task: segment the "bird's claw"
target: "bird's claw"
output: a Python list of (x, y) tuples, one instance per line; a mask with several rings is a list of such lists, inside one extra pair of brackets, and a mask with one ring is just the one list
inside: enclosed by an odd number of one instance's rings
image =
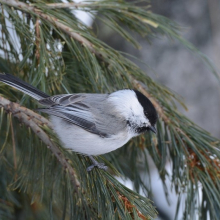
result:
[(91, 170), (95, 167), (96, 167), (100, 169), (102, 169), (106, 171), (108, 169), (107, 165), (106, 167), (104, 163), (96, 163), (92, 165), (87, 168), (87, 172), (93, 171)]

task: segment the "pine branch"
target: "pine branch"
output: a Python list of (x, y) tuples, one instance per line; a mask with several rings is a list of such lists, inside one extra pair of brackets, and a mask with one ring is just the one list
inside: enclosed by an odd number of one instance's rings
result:
[[(68, 12), (67, 7), (77, 7), (92, 14), (95, 11), (100, 13), (104, 22), (119, 33), (123, 38), (135, 45), (139, 45), (121, 25), (122, 23), (131, 29), (144, 36), (153, 34), (157, 32), (178, 40), (192, 51), (196, 52), (213, 70), (208, 60), (190, 44), (181, 38), (178, 32), (179, 30), (175, 24), (169, 20), (123, 1), (107, 1), (84, 3), (56, 3), (46, 4), (42, 2), (33, 4), (29, 4), (13, 0), (0, 0), (2, 4), (2, 43), (1, 48), (7, 61), (12, 57), (11, 61), (7, 63), (8, 67), (14, 65), (16, 70), (21, 69), (20, 77), (36, 86), (40, 86), (50, 94), (59, 94), (56, 92), (107, 92), (123, 88), (136, 88), (151, 100), (157, 110), (160, 119), (157, 125), (158, 137), (143, 136), (139, 139), (132, 140), (127, 147), (118, 152), (114, 152), (110, 154), (112, 164), (127, 177), (134, 181), (136, 189), (142, 185), (138, 167), (138, 155), (142, 155), (141, 160), (147, 169), (147, 160), (143, 155), (147, 149), (154, 161), (164, 184), (167, 173), (165, 167), (168, 157), (173, 164), (172, 182), (177, 193), (187, 192), (185, 216), (194, 216), (190, 210), (197, 208), (201, 213), (210, 212), (215, 218), (220, 207), (219, 179), (220, 167), (219, 162), (220, 154), (218, 148), (220, 144), (218, 140), (179, 113), (175, 105), (176, 100), (182, 104), (177, 95), (155, 82), (136, 66), (122, 55), (94, 37), (94, 33), (83, 25)], [(103, 173), (96, 170), (89, 174), (85, 173), (85, 168), (88, 162), (85, 158), (71, 153), (71, 162), (76, 169), (76, 179), (80, 182), (79, 191), (84, 194), (80, 197), (73, 197), (74, 202), (69, 202), (80, 208), (71, 213), (86, 212), (85, 216), (92, 219), (104, 213), (102, 217), (106, 219), (113, 213), (118, 216), (140, 218), (151, 213), (150, 218), (155, 214), (151, 206), (146, 208), (150, 201), (126, 189), (115, 181), (108, 173)], [(26, 124), (47, 144), (51, 144), (49, 137), (41, 134), (43, 129), (38, 130), (45, 124), (52, 129), (52, 125), (46, 119), (33, 112), (29, 113), (29, 107), (33, 104), (25, 96), (20, 102), (25, 101), (28, 108), (19, 107), (20, 111), (13, 116), (19, 115)], [(21, 42), (22, 52), (17, 52), (10, 34), (7, 29), (5, 20), (10, 22)], [(194, 203), (199, 186), (203, 187), (203, 199), (202, 204), (208, 204), (204, 207)], [(0, 87), (1, 91), (10, 98), (17, 98), (18, 94), (11, 90)], [(65, 46), (58, 52), (55, 46), (57, 42)], [(11, 129), (4, 129), (6, 134), (1, 133), (5, 140)], [(35, 29), (27, 23), (28, 18), (35, 25)], [(61, 161), (62, 167), (66, 167), (64, 155)], [(4, 109), (12, 110), (11, 106), (5, 105)], [(24, 59), (20, 62), (18, 58), (21, 53)], [(0, 65), (5, 65), (5, 60), (0, 60)], [(7, 128), (11, 125), (7, 117)], [(125, 172), (124, 166), (128, 167), (128, 173)], [(21, 16), (20, 11), (25, 12), (25, 16)], [(107, 198), (110, 203), (102, 202)], [(9, 16), (3, 14), (5, 10)], [(129, 161), (127, 155), (131, 155)], [(71, 191), (71, 185), (67, 191)], [(122, 159), (118, 159), (120, 154)], [(52, 69), (49, 73), (48, 68)]]
[[(86, 7), (90, 6), (91, 7), (94, 3), (93, 1), (93, 4), (81, 3), (69, 2), (67, 3), (51, 3), (45, 4), (46, 8), (54, 9), (67, 8), (73, 7), (77, 9), (81, 7)], [(30, 6), (35, 6), (35, 4), (30, 4)]]
[(17, 118), (28, 127), (30, 127), (35, 134), (39, 137), (52, 152), (56, 157), (60, 163), (63, 167), (63, 168), (67, 170), (75, 187), (76, 192), (77, 192), (80, 185), (78, 179), (74, 170), (68, 162), (68, 159), (66, 159), (58, 147), (52, 142), (48, 136), (40, 127), (40, 126), (47, 125), (51, 126), (51, 124), (48, 120), (34, 112), (24, 107), (21, 107), (19, 104), (11, 102), (8, 100), (0, 96), (0, 107), (4, 108), (6, 112), (10, 112), (13, 116)]
[[(82, 8), (89, 8), (96, 9), (100, 8), (100, 2), (101, 1), (93, 1), (88, 4), (86, 3), (77, 3), (73, 2), (69, 3), (53, 3), (45, 4), (46, 8), (53, 9), (71, 8), (77, 8), (75, 9)], [(127, 11), (126, 10), (127, 9), (125, 6), (125, 10), (124, 10), (119, 9), (119, 5), (117, 4), (109, 4), (109, 2), (105, 2), (104, 0), (101, 4), (102, 4), (102, 8), (109, 8), (113, 9), (120, 10), (121, 13), (125, 13), (126, 14), (134, 17), (135, 18), (148, 24), (155, 28), (156, 28), (160, 25), (159, 24), (150, 20), (146, 19), (144, 19), (140, 16), (138, 16), (134, 14), (130, 13)], [(146, 9), (149, 7), (143, 7)], [(29, 4), (32, 5), (36, 5), (34, 4)]]

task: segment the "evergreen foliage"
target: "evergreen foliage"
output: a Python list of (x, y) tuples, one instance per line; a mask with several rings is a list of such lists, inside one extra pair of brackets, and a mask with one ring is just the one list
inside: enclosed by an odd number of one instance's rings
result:
[[(178, 102), (185, 107), (180, 97), (165, 87), (152, 80), (149, 76), (123, 55), (99, 40), (93, 31), (72, 15), (71, 10), (81, 9), (89, 13), (116, 31), (125, 39), (136, 47), (140, 46), (132, 36), (130, 30), (140, 34), (148, 40), (161, 34), (177, 40), (202, 58), (216, 76), (217, 74), (208, 59), (180, 36), (178, 25), (164, 17), (155, 14), (150, 11), (149, 4), (145, 7), (139, 7), (134, 3), (129, 3), (122, 0), (91, 1), (80, 3), (63, 3), (57, 0), (44, 1), (24, 0), (0, 0), (1, 5), (0, 16), (0, 71), (13, 74), (50, 95), (62, 93), (92, 92), (97, 93), (105, 93), (124, 88), (132, 88), (137, 89), (150, 99), (157, 110), (159, 117), (157, 128), (158, 132), (157, 136), (147, 133), (130, 141), (126, 146), (116, 151), (96, 158), (104, 161), (110, 168), (108, 172), (96, 169), (89, 173), (85, 169), (91, 164), (88, 158), (63, 149), (53, 132), (49, 121), (44, 117), (32, 111), (38, 105), (31, 98), (1, 83), (0, 90), (0, 219), (153, 219), (157, 214), (155, 207), (149, 199), (151, 195), (151, 187), (145, 185), (141, 177), (140, 170), (144, 170), (149, 174), (147, 155), (151, 156), (158, 170), (166, 191), (165, 178), (171, 179), (175, 191), (179, 196), (179, 206), (181, 201), (185, 202), (184, 219), (206, 219), (210, 215), (211, 219), (219, 219), (220, 201), (220, 161), (219, 140), (215, 138), (192, 122), (178, 111), (175, 103)], [(114, 175), (120, 176), (131, 179), (134, 185), (134, 192), (115, 180)], [(172, 165), (172, 176), (167, 172), (165, 164), (168, 160)], [(139, 195), (140, 190), (145, 191), (145, 196)], [(178, 206), (176, 212), (180, 211)]]

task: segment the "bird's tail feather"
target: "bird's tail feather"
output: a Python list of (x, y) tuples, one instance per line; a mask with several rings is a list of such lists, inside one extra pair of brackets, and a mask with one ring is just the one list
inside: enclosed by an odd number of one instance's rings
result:
[(50, 96), (29, 84), (10, 74), (6, 73), (0, 73), (0, 82), (2, 82), (15, 88), (32, 97), (37, 100), (38, 100), (49, 97)]

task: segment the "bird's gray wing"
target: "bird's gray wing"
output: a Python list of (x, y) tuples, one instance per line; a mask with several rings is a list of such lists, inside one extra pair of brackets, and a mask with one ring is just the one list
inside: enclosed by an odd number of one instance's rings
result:
[(101, 97), (105, 97), (98, 94), (93, 94), (91, 97), (91, 94), (75, 94), (71, 95), (59, 95), (50, 97), (39, 101), (42, 105), (49, 106), (46, 108), (42, 108), (38, 109), (39, 111), (44, 112), (48, 114), (63, 118), (66, 121), (74, 124), (81, 127), (86, 130), (90, 132), (107, 138), (108, 134), (103, 132), (102, 131), (97, 129), (96, 122), (96, 118), (94, 114), (94, 111), (92, 111), (91, 101), (89, 101), (92, 97), (93, 103), (97, 98), (97, 102), (99, 102)]
[(45, 106), (50, 106), (58, 104), (63, 106), (67, 106), (67, 105), (76, 103), (81, 101), (85, 99), (87, 95), (88, 94), (63, 94), (51, 96), (50, 97), (39, 100), (39, 103)]

